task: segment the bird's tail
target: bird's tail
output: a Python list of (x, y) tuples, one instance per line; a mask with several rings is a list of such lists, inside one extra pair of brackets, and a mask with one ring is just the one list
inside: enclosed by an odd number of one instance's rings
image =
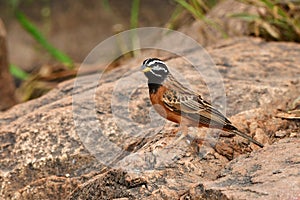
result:
[(262, 148), (265, 146), (248, 135), (239, 131), (240, 130), (231, 130), (231, 132), (236, 134), (244, 138), (249, 140), (251, 142)]

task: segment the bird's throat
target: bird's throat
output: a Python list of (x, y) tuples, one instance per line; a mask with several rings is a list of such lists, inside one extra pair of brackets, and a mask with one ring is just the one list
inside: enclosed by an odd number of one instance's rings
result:
[(150, 94), (155, 94), (162, 85), (161, 84), (153, 83), (148, 83), (149, 93)]

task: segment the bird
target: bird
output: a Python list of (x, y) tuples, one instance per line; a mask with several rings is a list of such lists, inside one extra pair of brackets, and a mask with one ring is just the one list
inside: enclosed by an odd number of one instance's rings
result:
[(233, 125), (229, 119), (209, 103), (202, 98), (201, 95), (186, 87), (176, 80), (174, 76), (170, 72), (168, 67), (165, 62), (157, 58), (149, 58), (144, 60), (141, 69), (148, 80), (148, 85), (150, 100), (152, 105), (157, 113), (168, 120), (181, 125), (182, 135), (174, 142), (176, 143), (188, 134), (188, 127), (203, 127), (219, 129), (231, 133), (238, 135), (246, 139), (262, 148), (265, 146), (248, 135), (240, 131)]

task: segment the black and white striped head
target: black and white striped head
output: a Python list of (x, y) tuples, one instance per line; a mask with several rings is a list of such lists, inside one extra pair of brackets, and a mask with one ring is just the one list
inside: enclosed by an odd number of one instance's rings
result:
[(145, 75), (148, 79), (148, 83), (150, 83), (161, 84), (165, 79), (169, 73), (169, 71), (165, 63), (159, 59), (157, 58), (149, 58), (144, 61), (142, 66), (141, 68)]

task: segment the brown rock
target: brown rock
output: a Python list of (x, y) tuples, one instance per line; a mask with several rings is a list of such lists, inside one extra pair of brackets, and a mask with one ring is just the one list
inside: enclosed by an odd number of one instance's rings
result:
[(136, 198), (129, 192), (134, 188), (138, 188), (146, 184), (146, 181), (141, 179), (131, 179), (131, 177), (127, 175), (124, 171), (120, 170), (111, 170), (95, 177), (86, 183), (75, 190), (71, 195), (70, 200), (81, 199), (86, 199), (88, 195), (92, 199), (99, 199), (101, 196), (101, 199), (121, 199), (123, 198), (132, 199)]
[(300, 198), (300, 161), (299, 157), (300, 147), (300, 140), (299, 139), (290, 140), (286, 139), (256, 152), (252, 152), (250, 155), (237, 157), (237, 159), (225, 166), (218, 179), (205, 185), (206, 190), (210, 190), (219, 191), (229, 199), (260, 199), (265, 200), (282, 199), (280, 200), (296, 199)]
[[(208, 49), (223, 79), (226, 91), (227, 109), (233, 123), (246, 133), (269, 145), (262, 149), (253, 146), (247, 141), (237, 136), (229, 138), (219, 138), (219, 131), (204, 129), (190, 129), (190, 135), (175, 146), (170, 146), (179, 134), (174, 134), (175, 124), (166, 123), (153, 112), (148, 98), (146, 82), (142, 74), (129, 71), (140, 65), (140, 61), (135, 61), (103, 74), (98, 83), (98, 74), (78, 77), (76, 81), (85, 81), (85, 87), (75, 86), (73, 81), (64, 82), (41, 98), (16, 106), (0, 116), (0, 188), (0, 199), (53, 199), (54, 193), (59, 193), (58, 199), (107, 199), (111, 198), (144, 199), (231, 199), (264, 197), (277, 198), (272, 194), (294, 194), (299, 174), (295, 173), (299, 168), (298, 156), (299, 136), (288, 140), (274, 137), (277, 130), (285, 130), (288, 134), (299, 131), (299, 125), (297, 121), (274, 118), (278, 106), (283, 110), (298, 94), (300, 83), (292, 80), (299, 80), (300, 46), (292, 43), (267, 43), (259, 39), (247, 38), (239, 38), (221, 42), (217, 45)], [(173, 58), (166, 61), (178, 75), (183, 75), (197, 91), (200, 87), (199, 74), (188, 70), (192, 66), (181, 58)], [(187, 55), (197, 64), (202, 64), (202, 60), (192, 50), (187, 48)], [(213, 89), (213, 101), (222, 108), (218, 101), (222, 96)], [(282, 187), (285, 180), (295, 183), (292, 189)], [(210, 95), (207, 90), (203, 90), (203, 96), (208, 100)], [(96, 98), (90, 101), (89, 97), (96, 89)], [(120, 100), (125, 99), (132, 103), (130, 107)], [(235, 190), (230, 190), (231, 182)], [(277, 176), (281, 179), (270, 179)], [(208, 69), (204, 67), (202, 73)]]

